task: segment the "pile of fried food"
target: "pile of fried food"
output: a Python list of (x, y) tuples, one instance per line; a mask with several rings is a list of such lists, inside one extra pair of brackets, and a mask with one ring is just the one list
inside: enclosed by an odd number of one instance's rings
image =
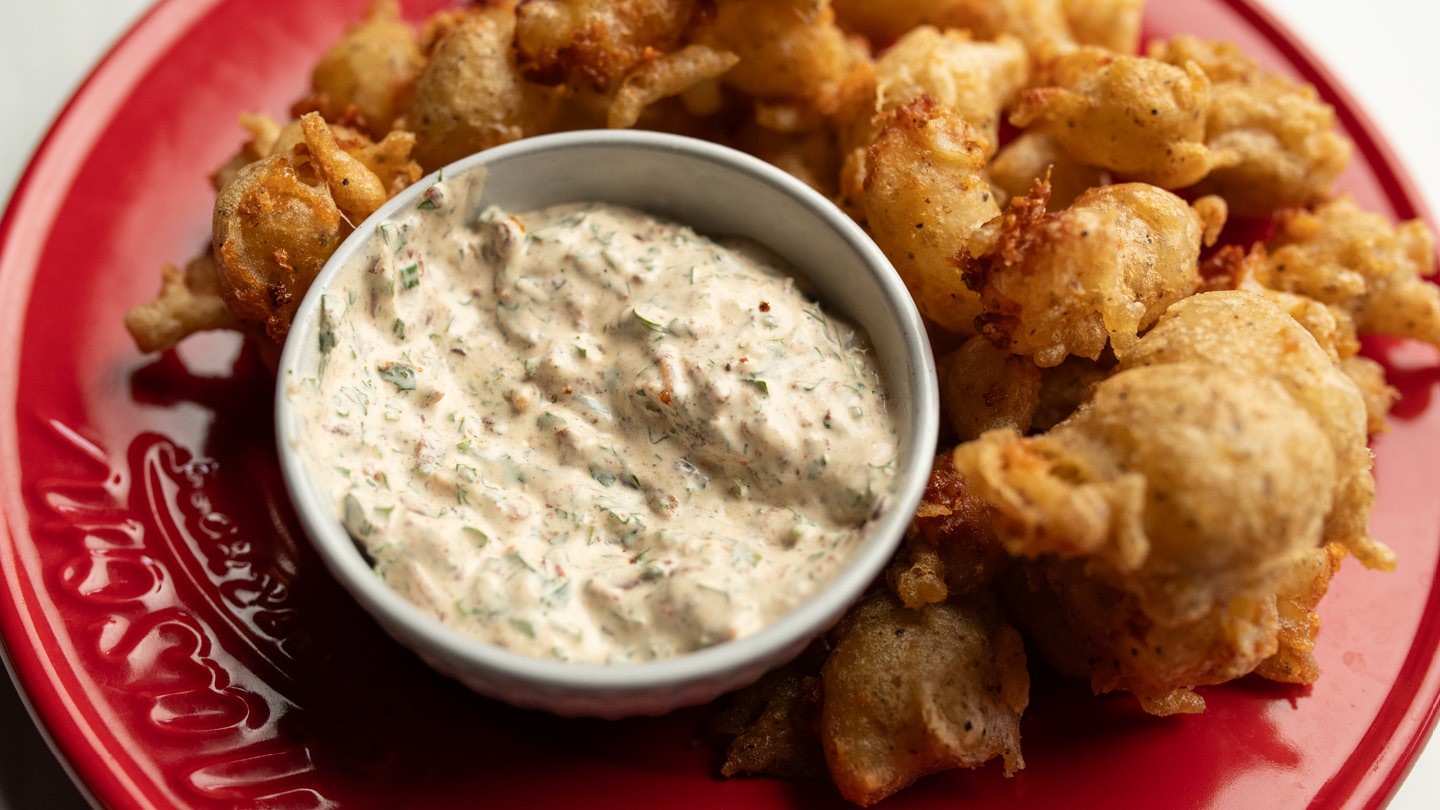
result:
[[(314, 67), (312, 92), (296, 104), (289, 124), (246, 115), (249, 143), (217, 173), (213, 245), (184, 269), (166, 268), (159, 298), (128, 313), (127, 325), (142, 350), (164, 350), (199, 329), (240, 329), (273, 352), (317, 270), (355, 224), (424, 172), (483, 148), (542, 132), (589, 127), (645, 127), (708, 138), (752, 152), (804, 178), (866, 226), (905, 280), (944, 354), (939, 373), (950, 433), (908, 537), (885, 580), (801, 659), (715, 707), (711, 726), (726, 751), (724, 774), (829, 775), (848, 799), (869, 805), (928, 773), (1001, 759), (1008, 774), (1022, 767), (1019, 721), (1029, 699), (1025, 641), (1052, 667), (1103, 692), (1128, 691), (1153, 715), (1202, 712), (1198, 687), (1252, 675), (1292, 684), (1315, 681), (1316, 604), (1347, 553), (1369, 569), (1393, 569), (1395, 555), (1366, 531), (1375, 491), (1366, 436), (1383, 428), (1394, 395), (1377, 363), (1358, 354), (1360, 334), (1392, 335), (1440, 345), (1440, 293), (1429, 281), (1433, 241), (1419, 221), (1395, 225), (1332, 190), (1352, 147), (1313, 88), (1264, 70), (1231, 45), (1181, 36), (1140, 49), (1141, 0), (492, 0), (442, 12), (413, 27), (383, 0)], [(1271, 223), (1262, 242), (1213, 247), (1228, 218)]]

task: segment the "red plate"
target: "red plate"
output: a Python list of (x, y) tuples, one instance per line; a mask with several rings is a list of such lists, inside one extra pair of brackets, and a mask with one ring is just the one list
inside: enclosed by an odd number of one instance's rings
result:
[[(811, 807), (840, 803), (829, 785), (768, 780), (717, 781), (708, 751), (692, 744), (700, 712), (617, 723), (564, 721), (491, 703), (434, 674), (384, 636), (330, 579), (302, 539), (279, 481), (271, 440), (270, 381), (256, 357), (229, 338), (202, 338), (160, 358), (138, 356), (121, 326), (124, 310), (155, 292), (161, 263), (183, 261), (206, 243), (213, 195), (206, 178), (244, 139), (235, 116), (250, 109), (281, 115), (307, 85), (308, 68), (370, 0), (257, 4), (231, 0), (171, 0), (154, 9), (107, 58), (67, 109), (30, 167), (0, 230), (0, 492), (5, 520), (0, 535), (0, 629), (21, 685), (73, 769), (102, 803), (111, 807), (543, 806), (678, 805), (689, 807)], [(1027, 769), (1009, 781), (994, 767), (930, 778), (891, 801), (890, 807), (1056, 807), (1094, 802), (1125, 807), (1381, 805), (1398, 783), (1433, 723), (1439, 685), (1436, 570), (1440, 521), (1434, 459), (1440, 456), (1440, 408), (1430, 401), (1440, 375), (1434, 351), (1404, 342), (1370, 343), (1402, 394), (1390, 432), (1375, 441), (1379, 495), (1372, 531), (1399, 551), (1402, 569), (1386, 576), (1346, 564), (1324, 605), (1319, 655), (1326, 674), (1312, 689), (1247, 681), (1204, 691), (1210, 711), (1197, 717), (1150, 719), (1126, 697), (1091, 698), (1083, 686), (1039, 677), (1023, 729)], [(1417, 199), (1388, 151), (1324, 70), (1248, 0), (1154, 0), (1149, 11), (1148, 34), (1190, 33), (1236, 41), (1270, 66), (1316, 83), (1360, 148), (1342, 183), (1365, 205), (1400, 219), (1421, 215)], [(416, 0), (409, 12), (419, 17), (444, 0)]]

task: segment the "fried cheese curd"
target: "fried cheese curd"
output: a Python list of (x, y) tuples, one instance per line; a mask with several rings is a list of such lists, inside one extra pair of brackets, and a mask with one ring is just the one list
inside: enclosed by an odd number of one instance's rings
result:
[(947, 330), (962, 334), (974, 333), (974, 318), (980, 313), (980, 297), (966, 286), (959, 268), (950, 260), (967, 245), (972, 232), (1001, 212), (984, 172), (986, 144), (963, 117), (939, 105), (927, 96), (893, 111), (886, 117), (878, 137), (868, 150), (868, 170), (863, 189), (863, 207), (871, 235), (896, 268), (922, 313)]
[(1026, 90), (1009, 116), (1012, 124), (1051, 136), (1077, 161), (1167, 189), (1187, 188), (1209, 174), (1216, 159), (1204, 142), (1212, 85), (1200, 67), (1192, 62), (1179, 67), (1158, 60), (1117, 54), (1100, 47), (1082, 46), (1054, 58), (1043, 72), (1044, 85)]
[(280, 130), (272, 147), (276, 152), (245, 167), (220, 192), (214, 212), (212, 246), (221, 296), (235, 317), (243, 322), (261, 324), (272, 341), (281, 342), (310, 283), (348, 232), (398, 190), (418, 178), (420, 169), (405, 159), (414, 138), (406, 133), (393, 133), (378, 145), (354, 130), (329, 127), (318, 113), (308, 113), (294, 126)]
[(876, 590), (851, 609), (830, 635), (829, 649), (815, 650), (719, 703), (709, 730), (728, 750), (721, 773), (829, 777), (847, 799), (863, 806), (874, 804), (928, 774), (956, 768), (972, 768), (1000, 758), (1008, 775), (1024, 767), (1019, 734), (1020, 718), (1029, 700), (1029, 679), (1021, 636), (1004, 618), (997, 601), (985, 591), (909, 608), (888, 590)]
[(993, 431), (955, 449), (955, 465), (975, 494), (995, 510), (994, 527), (1006, 550), (1025, 562), (1007, 576), (1006, 591), (1014, 617), (1045, 658), (1065, 674), (1089, 678), (1095, 691), (1127, 690), (1154, 714), (1201, 710), (1203, 703), (1190, 689), (1243, 676), (1280, 651), (1275, 600), (1287, 574), (1323, 545), (1324, 520), (1336, 486), (1336, 463), (1322, 430), (1275, 380), (1209, 364), (1175, 363), (1126, 369), (1096, 384), (1092, 398), (1068, 419), (1043, 435), (1025, 438), (1010, 431)]
[(1081, 194), (1092, 188), (1110, 184), (1111, 178), (1107, 171), (1080, 163), (1066, 153), (1053, 137), (1034, 130), (1022, 133), (1000, 150), (988, 166), (987, 173), (997, 192), (1003, 193), (1005, 202), (1027, 195), (1037, 182), (1044, 181), (1051, 187), (1046, 209), (1053, 212), (1070, 206)]
[(974, 128), (988, 159), (999, 146), (999, 128), (1003, 113), (1030, 79), (1029, 56), (1020, 40), (1005, 35), (993, 41), (976, 41), (968, 32), (924, 26), (911, 31), (885, 50), (869, 69), (857, 70), (846, 80), (839, 112), (839, 140), (844, 160), (840, 184), (844, 194), (842, 204), (863, 219), (863, 210), (852, 201), (859, 200), (867, 174), (868, 149), (875, 141), (890, 112), (928, 97), (936, 106), (962, 118)]
[(987, 141), (987, 155), (993, 155), (999, 144), (998, 134), (1002, 110), (1009, 106), (1030, 78), (1027, 51), (1018, 39), (1003, 35), (992, 41), (976, 41), (966, 32), (924, 26), (908, 33), (887, 50), (875, 63), (876, 96), (874, 112), (883, 113), (927, 95), (963, 118)]
[(221, 295), (221, 285), (212, 254), (209, 250), (187, 263), (183, 270), (168, 264), (162, 270), (162, 290), (156, 299), (131, 309), (126, 313), (125, 324), (141, 352), (155, 352), (172, 348), (184, 338), (197, 332), (238, 328), (239, 322)]
[(1022, 767), (1017, 723), (1030, 699), (1022, 638), (1002, 615), (991, 587), (1011, 563), (990, 527), (990, 507), (969, 494), (946, 454), (940, 455), (902, 549), (887, 572), (886, 583), (851, 609), (835, 630), (792, 663), (722, 701), (711, 716), (710, 733), (727, 749), (722, 774), (829, 775), (848, 799), (868, 806), (926, 774), (1001, 759), (1008, 775)]
[[(1395, 555), (1366, 529), (1375, 494), (1366, 434), (1382, 429), (1395, 395), (1380, 364), (1359, 354), (1363, 334), (1383, 334), (1440, 344), (1440, 293), (1432, 283), (1433, 239), (1420, 222), (1395, 224), (1332, 190), (1352, 151), (1331, 109), (1310, 86), (1264, 71), (1232, 45), (1177, 36), (1138, 55), (1142, 0), (617, 0), (483, 0), (406, 22), (394, 0), (380, 0), (320, 58), (290, 123), (242, 115), (248, 140), (217, 172), (212, 245), (184, 266), (163, 268), (160, 295), (126, 313), (126, 324), (141, 351), (164, 351), (201, 329), (235, 329), (273, 355), (314, 275), (357, 222), (425, 172), (476, 151), (531, 135), (578, 128), (635, 126), (702, 137), (749, 151), (807, 181), (861, 222), (893, 263), (933, 332), (947, 436), (922, 501), (884, 580), (802, 658), (717, 705), (710, 724), (725, 753), (723, 775), (829, 776), (850, 800), (869, 805), (933, 771), (1001, 760), (1007, 773), (1021, 767), (1019, 723), (1029, 699), (1022, 636), (1053, 667), (1102, 691), (1128, 691), (1153, 715), (1202, 711), (1198, 688), (1251, 674), (1293, 684), (1316, 680), (1317, 606), (1343, 556), (1385, 571)], [(1268, 242), (1209, 248), (1229, 213), (1276, 222)]]
[(738, 56), (737, 63), (720, 78), (722, 83), (748, 99), (753, 106), (755, 119), (766, 127), (781, 132), (806, 131), (822, 127), (839, 106), (844, 83), (853, 71), (868, 64), (871, 55), (864, 43), (845, 34), (835, 23), (835, 12), (828, 0), (716, 0), (713, 22), (700, 27), (694, 41)]
[[(697, 0), (582, 0), (578, 3), (559, 0), (526, 0), (518, 5), (514, 40), (518, 65), (526, 79), (539, 85), (560, 87), (570, 99), (559, 114), (569, 116), (568, 126), (606, 126), (619, 129), (635, 126), (649, 106), (721, 77), (741, 60), (734, 52), (683, 41), (699, 26), (709, 23), (713, 5)], [(596, 113), (604, 107), (603, 122)]]
[(1311, 653), (1319, 623), (1313, 611), (1347, 548), (1369, 567), (1393, 568), (1394, 555), (1365, 530), (1374, 495), (1366, 437), (1366, 406), (1359, 388), (1310, 332), (1267, 296), (1237, 291), (1204, 293), (1182, 300), (1118, 362), (1119, 372), (1094, 385), (1092, 397), (1075, 414), (1044, 434), (1024, 439), (1012, 429), (989, 432), (955, 450), (955, 465), (981, 499), (994, 508), (997, 537), (1023, 563), (1006, 577), (1004, 587), (1012, 614), (1047, 659), (1064, 673), (1089, 678), (1095, 691), (1132, 691), (1152, 714), (1200, 711), (1204, 702), (1189, 690), (1254, 672), (1275, 680), (1310, 683), (1319, 674)]
[(213, 246), (223, 297), (229, 308), (240, 320), (263, 323), (267, 334), (278, 342), (282, 340), (306, 289), (343, 238), (346, 228), (340, 211), (327, 188), (306, 183), (295, 168), (283, 155), (276, 155), (242, 168), (237, 178), (222, 191), (215, 208)]
[(1336, 475), (1328, 512), (1324, 512), (1324, 541), (1342, 544), (1367, 566), (1387, 570), (1395, 566), (1394, 553), (1368, 535), (1368, 521), (1374, 498), (1372, 456), (1366, 444), (1368, 417), (1364, 395), (1356, 383), (1303, 325), (1268, 298), (1242, 291), (1197, 294), (1176, 304), (1149, 333), (1119, 359), (1122, 369), (1181, 362), (1211, 363), (1247, 374), (1266, 376), (1281, 384), (1293, 400), (1304, 409), (1321, 430), (1332, 453)]
[(834, 632), (834, 649), (823, 668), (820, 736), (830, 775), (844, 797), (864, 806), (874, 803), (927, 774), (959, 767), (976, 767), (996, 757), (1003, 760), (1007, 774), (1024, 767), (1020, 746), (1020, 717), (1028, 703), (1029, 683), (1022, 640), (988, 597), (969, 596), (909, 609), (887, 591), (877, 591), (850, 610)]
[(1411, 338), (1440, 347), (1440, 288), (1424, 278), (1433, 270), (1434, 240), (1427, 227), (1417, 219), (1395, 225), (1384, 217), (1361, 209), (1349, 196), (1340, 196), (1311, 210), (1290, 210), (1281, 217), (1279, 229), (1269, 242), (1254, 269), (1256, 282), (1268, 288), (1295, 293), (1327, 304), (1350, 318), (1359, 333)]
[(952, 452), (942, 452), (937, 455), (914, 519), (905, 536), (901, 549), (886, 572), (886, 583), (907, 608), (917, 609), (924, 605), (942, 602), (951, 597), (984, 592), (996, 582), (1013, 563), (993, 529), (993, 509), (969, 490), (963, 477), (955, 469)]
[(405, 111), (400, 126), (416, 133), (415, 159), (429, 172), (471, 153), (545, 131), (553, 111), (554, 97), (543, 88), (523, 80), (510, 47), (516, 30), (516, 12), (508, 3), (467, 12), (460, 21), (441, 34), (426, 65), (416, 83), (410, 107)]
[(702, 7), (700, 0), (522, 0), (517, 8), (514, 43), (518, 61), (527, 78), (546, 84), (564, 83), (574, 89), (588, 88), (599, 91), (615, 86), (629, 71), (659, 55), (673, 50)]
[(721, 776), (765, 775), (786, 778), (825, 778), (828, 772), (819, 736), (819, 713), (822, 696), (820, 669), (829, 654), (828, 644), (818, 640), (794, 660), (766, 674), (753, 684), (722, 697), (711, 706), (703, 733), (707, 740), (726, 752), (720, 771)]
[(1063, 13), (1075, 40), (1078, 44), (1100, 46), (1119, 54), (1133, 54), (1139, 49), (1144, 0), (1062, 0)]
[(978, 331), (999, 348), (1032, 358), (1041, 367), (1057, 366), (1069, 354), (1095, 360), (1109, 344), (1119, 355), (1172, 304), (1193, 293), (1198, 285), (1198, 257), (1202, 243), (1212, 243), (1225, 219), (1224, 202), (1214, 197), (1201, 198), (1193, 205), (1158, 187), (1135, 182), (1087, 189), (1071, 206), (1052, 215), (1045, 210), (1050, 188), (1042, 181), (1029, 196), (1013, 199), (1006, 213), (973, 231), (959, 260), (967, 286), (979, 294), (983, 310), (977, 321)]
[(425, 63), (416, 31), (401, 19), (397, 0), (379, 0), (372, 7), (366, 19), (350, 29), (340, 41), (322, 56), (312, 73), (312, 91), (293, 106), (292, 115), (298, 117), (307, 112), (318, 112), (329, 121), (346, 123), (377, 139), (383, 139), (409, 101), (409, 95)]
[(1039, 407), (1042, 384), (1041, 372), (1031, 359), (997, 347), (981, 336), (975, 336), (939, 360), (937, 365), (942, 411), (958, 439), (964, 441), (976, 438), (988, 430), (1007, 427), (1023, 432), (1028, 431)]
[(126, 325), (139, 347), (151, 351), (170, 348), (193, 332), (215, 329), (239, 329), (281, 341), (309, 284), (354, 223), (366, 217), (394, 193), (419, 177), (419, 168), (407, 158), (415, 139), (408, 133), (392, 132), (377, 144), (359, 131), (327, 124), (321, 116), (311, 112), (285, 128), (259, 116), (248, 119), (253, 138), (215, 176), (220, 188), (212, 223), (212, 248), (191, 262), (183, 274), (167, 268), (160, 298), (127, 312)]
[(1234, 211), (1247, 216), (1265, 216), (1276, 209), (1312, 205), (1329, 196), (1336, 179), (1348, 163), (1353, 147), (1349, 139), (1337, 131), (1334, 108), (1320, 100), (1314, 88), (1263, 70), (1233, 44), (1203, 41), (1187, 35), (1151, 45), (1150, 56), (1178, 67), (1197, 65), (1211, 82), (1210, 102), (1206, 111), (1204, 142), (1216, 157), (1213, 169), (1196, 185), (1196, 192), (1223, 195)]
[(1061, 0), (916, 0), (912, 2), (896, 3), (891, 0), (834, 0), (841, 26), (866, 37), (875, 45), (884, 45), (921, 26), (970, 31), (977, 39), (993, 39), (1004, 34), (1020, 37), (1029, 44), (1044, 41), (1070, 41), (1070, 32)]
[(1000, 585), (1009, 614), (1047, 663), (1066, 676), (1088, 680), (1096, 694), (1120, 690), (1133, 694), (1145, 712), (1158, 716), (1203, 713), (1206, 703), (1195, 687), (1224, 683), (1251, 674), (1284, 683), (1312, 684), (1321, 673), (1312, 653), (1321, 621), (1315, 611), (1345, 551), (1335, 544), (1303, 551), (1277, 572), (1274, 586), (1258, 596), (1240, 596), (1191, 620), (1173, 623), (1156, 622), (1130, 591), (1107, 583), (1086, 560), (1051, 558), (1021, 561), (1009, 570)]
[(1336, 459), (1321, 429), (1275, 380), (1244, 376), (1237, 370), (1193, 363), (1173, 363), (1125, 369), (1097, 384), (1092, 398), (1071, 417), (1043, 435), (1027, 438), (1005, 430), (989, 432), (955, 450), (955, 466), (980, 497), (997, 509), (996, 528), (1008, 551), (1017, 556), (1087, 557), (1125, 580), (1155, 616), (1174, 621), (1194, 618), (1218, 601), (1245, 592), (1264, 580), (1298, 548), (1318, 546), (1336, 487)]

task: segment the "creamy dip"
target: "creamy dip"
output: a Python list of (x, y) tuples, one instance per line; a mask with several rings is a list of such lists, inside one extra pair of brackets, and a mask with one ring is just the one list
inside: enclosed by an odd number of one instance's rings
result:
[(351, 258), (321, 302), (320, 371), (287, 387), (300, 417), (302, 450), (346, 527), (390, 587), (455, 629), (522, 654), (571, 661), (620, 663), (668, 657), (753, 633), (811, 596), (836, 573), (883, 510), (894, 485), (898, 440), (879, 374), (862, 336), (808, 299), (778, 260), (751, 243), (712, 240), (683, 226), (605, 204), (568, 205), (517, 215), (491, 208), (477, 213), (478, 183), (467, 179), (438, 182), (412, 208), (379, 227), (371, 245)]

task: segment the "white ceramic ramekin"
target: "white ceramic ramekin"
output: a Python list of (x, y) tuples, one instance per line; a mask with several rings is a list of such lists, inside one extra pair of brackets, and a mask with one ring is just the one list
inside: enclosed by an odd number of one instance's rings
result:
[(745, 236), (775, 251), (809, 282), (824, 306), (858, 324), (868, 333), (887, 384), (899, 430), (898, 489), (849, 562), (822, 591), (758, 633), (670, 659), (623, 665), (576, 664), (526, 657), (460, 634), (401, 598), (372, 571), (311, 474), (290, 381), (312, 373), (320, 357), (318, 328), (320, 296), (350, 256), (375, 236), (376, 226), (417, 201), (436, 176), (416, 182), (362, 223), (327, 262), (298, 311), (280, 362), (276, 407), (279, 455), (287, 485), (302, 523), (329, 569), (386, 631), (434, 667), (481, 693), (520, 706), (570, 715), (609, 717), (655, 714), (706, 701), (749, 682), (798, 653), (817, 634), (829, 628), (876, 577), (895, 550), (922, 494), (934, 453), (938, 421), (938, 399), (934, 361), (917, 310), (894, 269), (862, 230), (824, 197), (788, 174), (746, 154), (704, 141), (656, 133), (628, 131), (585, 131), (525, 139), (468, 157), (442, 169), (447, 179), (472, 171), (486, 171), (483, 205), (497, 204), (517, 213), (568, 202), (599, 201), (624, 205), (687, 224), (711, 236)]

